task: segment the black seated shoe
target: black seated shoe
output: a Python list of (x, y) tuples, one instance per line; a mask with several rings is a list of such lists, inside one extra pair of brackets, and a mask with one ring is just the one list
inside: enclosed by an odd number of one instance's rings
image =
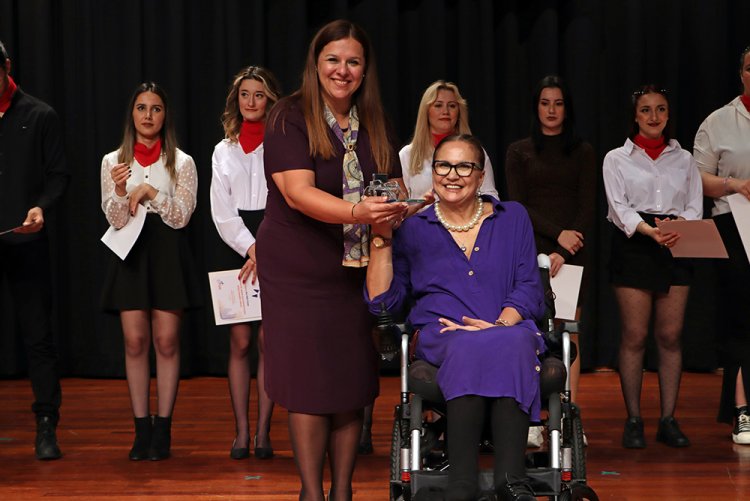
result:
[(154, 417), (152, 432), (152, 438), (150, 447), (148, 452), (150, 461), (157, 461), (169, 458), (171, 454), (170, 450), (171, 446), (171, 417), (162, 417), (158, 415)]
[(671, 416), (660, 419), (657, 433), (656, 440), (665, 444), (671, 447), (686, 447), (690, 446), (690, 441), (680, 429), (676, 420)]
[(255, 458), (263, 460), (264, 459), (269, 459), (274, 456), (274, 452), (272, 447), (257, 447), (257, 435), (255, 435), (253, 439), (254, 449), (254, 454)]
[(241, 460), (244, 459), (249, 458), (250, 454), (249, 453), (249, 447), (236, 447), (236, 438), (233, 442), (232, 447), (230, 451), (230, 458), (237, 460)]
[(37, 459), (42, 460), (51, 460), (58, 459), (62, 456), (61, 451), (58, 445), (56, 435), (56, 428), (57, 422), (53, 417), (47, 416), (37, 416), (37, 429), (35, 441), (35, 454)]
[(624, 448), (635, 449), (641, 449), (646, 447), (646, 441), (645, 443), (643, 420), (639, 417), (631, 417), (626, 420), (622, 438), (622, 445)]
[(134, 417), (135, 435), (133, 444), (128, 456), (130, 460), (137, 461), (149, 459), (149, 449), (152, 439), (152, 420), (151, 416), (148, 416), (140, 418)]
[(496, 488), (498, 501), (536, 501), (537, 499), (531, 486), (528, 478), (518, 478), (510, 476), (506, 476), (506, 483)]

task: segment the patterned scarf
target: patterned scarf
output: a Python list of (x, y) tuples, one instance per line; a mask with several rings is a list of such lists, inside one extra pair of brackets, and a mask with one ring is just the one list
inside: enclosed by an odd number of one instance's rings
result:
[[(342, 143), (344, 148), (342, 185), (343, 189), (343, 199), (356, 204), (361, 200), (364, 188), (364, 179), (356, 152), (356, 147), (359, 125), (359, 121), (356, 106), (352, 106), (349, 113), (349, 127), (346, 132), (341, 129), (331, 111), (326, 104), (324, 112), (324, 117), (329, 126), (336, 136)], [(367, 266), (369, 259), (369, 237), (366, 224), (343, 224), (344, 250), (342, 261), (342, 266), (359, 268)]]

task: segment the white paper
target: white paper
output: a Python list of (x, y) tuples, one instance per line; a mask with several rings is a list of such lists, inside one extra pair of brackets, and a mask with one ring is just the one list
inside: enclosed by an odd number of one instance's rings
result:
[(728, 196), (727, 199), (744, 247), (749, 260), (750, 258), (750, 201), (742, 194), (737, 193)]
[(243, 284), (239, 279), (240, 269), (208, 273), (215, 320), (216, 325), (239, 323), (261, 320), (261, 309), (260, 290), (257, 278), (255, 284), (251, 284), (249, 280)]
[(12, 228), (6, 230), (0, 231), (0, 236), (6, 234), (13, 232), (23, 227), (23, 225), (21, 226), (19, 226)]
[(582, 279), (583, 270), (583, 266), (563, 264), (555, 277), (551, 277), (550, 281), (551, 287), (555, 295), (555, 311), (557, 319), (574, 321), (575, 319), (579, 293)]
[(710, 219), (702, 219), (700, 220), (667, 220), (657, 223), (658, 228), (664, 232), (675, 232), (680, 234), (680, 238), (669, 250), (674, 257), (681, 258), (728, 258), (727, 252), (714, 221)]
[(142, 205), (138, 204), (135, 215), (130, 217), (126, 225), (119, 229), (115, 229), (112, 225), (102, 237), (101, 241), (111, 249), (120, 259), (124, 260), (134, 245), (142, 230), (146, 217), (147, 211)]

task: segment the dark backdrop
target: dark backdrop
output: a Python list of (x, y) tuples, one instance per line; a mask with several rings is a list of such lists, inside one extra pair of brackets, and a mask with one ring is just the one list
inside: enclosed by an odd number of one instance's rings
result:
[[(121, 331), (117, 317), (99, 312), (98, 299), (109, 252), (98, 240), (108, 226), (101, 212), (99, 168), (102, 156), (118, 146), (127, 101), (136, 84), (149, 78), (160, 82), (169, 93), (182, 149), (194, 157), (200, 174), (198, 207), (190, 225), (190, 239), (202, 274), (210, 268), (220, 242), (210, 218), (208, 197), (212, 148), (222, 137), (219, 119), (229, 79), (243, 64), (264, 64), (277, 74), (287, 93), (297, 87), (308, 42), (319, 25), (342, 16), (360, 23), (370, 34), (376, 49), (384, 104), (404, 143), (409, 141), (421, 92), (438, 77), (456, 82), (469, 102), (473, 131), (483, 140), (496, 168), (496, 182), (504, 193), (504, 152), (509, 142), (528, 135), (530, 90), (543, 75), (556, 72), (567, 78), (575, 98), (579, 132), (594, 145), (600, 161), (607, 151), (622, 144), (629, 124), (629, 95), (641, 82), (658, 81), (670, 90), (676, 137), (687, 150), (703, 117), (738, 95), (738, 55), (749, 42), (750, 3), (745, 0), (684, 1), (676, 0), (579, 1), (405, 0), (258, 1), (238, 0), (0, 0), (0, 35), (12, 58), (14, 78), (26, 91), (52, 104), (64, 122), (67, 158), (74, 176), (65, 201), (49, 223), (54, 254), (55, 332), (60, 344), (63, 373), (87, 376), (122, 376), (124, 372)], [(596, 272), (585, 313), (584, 366), (615, 366), (619, 320), (606, 277), (609, 237), (603, 192), (599, 182), (597, 229), (586, 240)], [(714, 279), (711, 262), (701, 262), (691, 294), (684, 338), (685, 367), (696, 370), (714, 369)], [(186, 313), (183, 331), (183, 374), (224, 374), (228, 345), (226, 328), (215, 328), (206, 289), (204, 308)], [(0, 283), (0, 375), (23, 375), (25, 363), (6, 286)]]

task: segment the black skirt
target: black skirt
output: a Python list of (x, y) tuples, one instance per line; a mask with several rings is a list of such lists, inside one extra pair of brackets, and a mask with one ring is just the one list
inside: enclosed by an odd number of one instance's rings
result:
[(146, 217), (143, 228), (135, 244), (124, 261), (113, 254), (107, 274), (105, 278), (100, 307), (106, 311), (118, 312), (122, 310), (146, 310), (150, 309), (171, 310), (182, 310), (200, 305), (200, 287), (196, 274), (196, 269), (188, 243), (185, 229), (174, 229), (166, 225), (158, 214), (149, 213)]
[[(667, 293), (672, 285), (690, 285), (693, 273), (692, 260), (684, 258), (674, 258), (669, 250), (657, 244), (652, 238), (637, 232), (630, 239), (618, 228), (612, 225), (613, 231), (610, 260), (610, 283), (616, 286), (629, 287), (648, 290), (656, 292)], [(667, 219), (675, 216), (655, 214), (639, 213), (645, 222), (654, 227), (654, 218)]]
[[(247, 260), (247, 256), (241, 256), (233, 249), (227, 245), (223, 245), (215, 254), (215, 258), (211, 260), (211, 268), (215, 270), (228, 270), (241, 268)], [(259, 210), (238, 210), (238, 214), (242, 219), (245, 225), (252, 234), (257, 237), (259, 228), (264, 216), (265, 209)]]

